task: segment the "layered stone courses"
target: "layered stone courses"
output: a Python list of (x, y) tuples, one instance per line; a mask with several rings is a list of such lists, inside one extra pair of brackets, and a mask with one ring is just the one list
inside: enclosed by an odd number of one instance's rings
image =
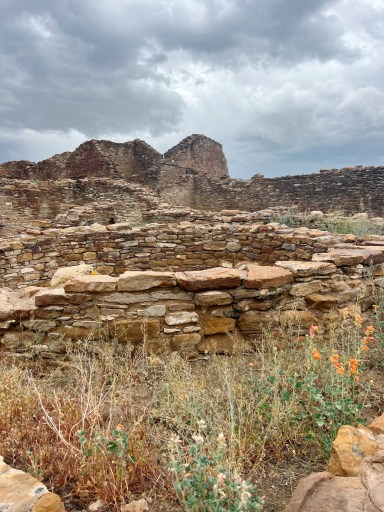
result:
[[(256, 262), (268, 266), (278, 261), (291, 260), (310, 260), (315, 253), (324, 253), (331, 247), (345, 239), (344, 235), (331, 235), (323, 231), (285, 228), (276, 223), (265, 224), (258, 222), (252, 222), (252, 216), (248, 216), (249, 222), (233, 222), (231, 217), (227, 217), (230, 222), (219, 222), (213, 225), (187, 222), (164, 224), (155, 223), (133, 228), (128, 227), (123, 231), (113, 229), (113, 225), (102, 231), (89, 228), (47, 229), (37, 234), (25, 234), (11, 238), (0, 240), (0, 286), (47, 285), (58, 267), (69, 267), (84, 264), (92, 266), (101, 274), (119, 275), (127, 270), (168, 271), (189, 271), (224, 265), (234, 266), (242, 262)], [(318, 262), (316, 272), (331, 271), (334, 265), (328, 262)], [(238, 248), (237, 252), (227, 248), (229, 242), (236, 243)], [(328, 259), (333, 257), (327, 254)], [(290, 247), (286, 249), (288, 242)]]
[[(156, 351), (178, 350), (188, 356), (196, 356), (200, 353), (220, 351), (232, 353), (237, 336), (258, 340), (265, 328), (271, 329), (277, 344), (286, 323), (295, 324), (297, 333), (304, 337), (311, 324), (320, 325), (326, 337), (328, 320), (352, 318), (356, 312), (363, 312), (372, 305), (374, 288), (383, 286), (383, 265), (360, 264), (338, 267), (332, 263), (291, 261), (264, 266), (249, 262), (240, 264), (237, 268), (218, 267), (204, 270), (179, 272), (127, 271), (119, 276), (93, 275), (78, 276), (63, 284), (63, 288), (21, 288), (18, 292), (2, 288), (0, 315), (0, 344), (10, 353), (39, 353), (44, 357), (58, 358), (65, 357), (65, 344), (62, 337), (74, 340), (86, 337), (107, 337), (136, 346), (145, 342), (146, 349)], [(36, 348), (37, 334), (39, 332), (39, 342)]]

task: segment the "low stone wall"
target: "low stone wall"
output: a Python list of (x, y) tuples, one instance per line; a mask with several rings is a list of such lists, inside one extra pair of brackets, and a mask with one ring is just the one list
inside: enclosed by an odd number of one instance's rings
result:
[(48, 229), (36, 235), (30, 234), (0, 240), (0, 286), (13, 286), (42, 285), (47, 284), (58, 267), (73, 266), (83, 262), (94, 265), (100, 274), (119, 275), (128, 270), (188, 270), (201, 269), (224, 265), (232, 266), (242, 261), (254, 261), (266, 265), (281, 260), (310, 260), (314, 253), (326, 251), (328, 247), (345, 240), (356, 240), (344, 235), (332, 235), (324, 231), (301, 228), (294, 229), (274, 223), (267, 224), (257, 223), (250, 224), (241, 222), (240, 215), (226, 216), (228, 221), (211, 226), (196, 223), (184, 222), (177, 224), (149, 224), (139, 228), (130, 229), (128, 224), (114, 224), (109, 226), (77, 227), (62, 229)]
[(65, 357), (67, 339), (75, 340), (90, 337), (111, 338), (123, 343), (130, 342), (135, 347), (144, 343), (150, 351), (179, 351), (190, 356), (215, 351), (232, 353), (236, 337), (258, 339), (266, 326), (272, 331), (277, 344), (284, 325), (291, 322), (298, 326), (296, 332), (303, 337), (312, 324), (322, 324), (325, 334), (329, 321), (337, 321), (365, 310), (374, 304), (374, 287), (383, 287), (383, 274), (384, 246), (377, 249), (331, 249), (326, 253), (315, 255), (315, 261), (281, 261), (272, 266), (260, 266), (254, 263), (243, 263), (232, 269), (221, 267), (199, 271), (173, 272), (129, 271), (117, 277), (102, 275), (89, 275), (76, 278), (66, 283), (63, 288), (40, 288), (32, 287), (12, 291), (4, 289), (0, 291), (0, 343), (6, 351), (26, 353), (29, 357), (38, 353), (46, 357)]

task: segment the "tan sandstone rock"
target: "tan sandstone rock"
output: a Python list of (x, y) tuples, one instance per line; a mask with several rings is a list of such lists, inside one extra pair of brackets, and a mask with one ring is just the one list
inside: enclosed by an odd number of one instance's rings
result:
[(306, 296), (306, 302), (311, 306), (321, 311), (326, 311), (330, 310), (335, 307), (338, 303), (339, 299), (336, 296), (329, 294), (314, 293)]
[(176, 279), (179, 285), (183, 288), (190, 291), (212, 290), (226, 288), (237, 288), (240, 284), (240, 273), (238, 270), (219, 267), (198, 271), (176, 272)]
[(226, 333), (232, 331), (235, 327), (235, 320), (231, 318), (221, 317), (217, 317), (210, 315), (204, 315), (201, 317), (201, 321), (204, 332), (205, 335), (209, 335), (221, 333)]
[(84, 292), (93, 293), (103, 293), (114, 292), (116, 289), (117, 278), (106, 275), (86, 275), (84, 276), (77, 277), (64, 284), (64, 291), (67, 293), (80, 293)]
[(383, 413), (372, 421), (368, 428), (375, 434), (380, 435), (380, 434), (384, 434), (384, 413)]
[(48, 492), (47, 488), (35, 478), (24, 472), (13, 468), (6, 464), (2, 456), (0, 456), (0, 509), (9, 512), (47, 512), (66, 512), (59, 496), (53, 493)]
[(360, 466), (363, 460), (373, 455), (377, 449), (378, 445), (372, 433), (367, 428), (357, 428), (350, 426), (342, 426), (339, 430), (337, 436), (332, 445), (330, 459), (328, 467), (329, 472), (337, 476), (344, 476), (353, 477), (359, 475)]
[(320, 275), (327, 275), (332, 273), (336, 271), (336, 266), (328, 261), (322, 262), (324, 261), (277, 261), (275, 265), (286, 269), (293, 273), (294, 277), (304, 277)]
[(241, 315), (237, 321), (237, 326), (242, 333), (247, 334), (259, 334), (270, 324), (276, 323), (277, 321), (272, 312), (248, 311)]
[(290, 502), (283, 512), (363, 512), (364, 503), (366, 495), (366, 491), (359, 478), (344, 478), (335, 476), (327, 472), (314, 473), (300, 480), (299, 484), (294, 493)]
[(233, 303), (233, 298), (228, 292), (220, 291), (206, 291), (208, 292), (195, 293), (195, 301), (196, 305), (208, 306), (215, 305), (225, 305)]
[(138, 319), (134, 320), (118, 320), (110, 322), (108, 325), (110, 335), (120, 342), (124, 343), (128, 342), (137, 343), (142, 342), (144, 338), (150, 340), (159, 337), (160, 333), (160, 320), (156, 319)]
[(293, 281), (293, 276), (291, 272), (284, 268), (269, 266), (260, 266), (252, 263), (242, 264), (242, 270), (244, 267), (245, 275), (243, 282), (243, 286), (246, 288), (254, 288), (258, 289), (275, 288), (289, 283)]
[(232, 354), (234, 349), (235, 342), (234, 338), (229, 336), (225, 334), (218, 334), (210, 336), (205, 336), (204, 340), (197, 346), (199, 352), (212, 354), (216, 353), (221, 354)]
[(58, 269), (54, 274), (51, 280), (51, 288), (57, 288), (62, 287), (65, 283), (76, 277), (85, 275), (89, 275), (93, 270), (93, 265), (82, 264), (76, 266), (66, 267)]
[(173, 312), (166, 315), (165, 320), (166, 324), (171, 326), (176, 325), (180, 325), (190, 323), (197, 323), (199, 320), (199, 316), (196, 312), (190, 311), (181, 311), (177, 312)]
[(31, 512), (65, 512), (64, 506), (60, 498), (57, 494), (51, 492), (42, 496), (36, 503), (33, 507)]
[(196, 333), (191, 333), (189, 334), (178, 334), (173, 337), (171, 344), (171, 348), (174, 350), (180, 350), (182, 351), (188, 348), (197, 346), (201, 340), (201, 336)]
[(118, 291), (140, 291), (158, 287), (173, 287), (176, 283), (174, 272), (137, 271), (128, 271), (118, 277), (117, 286)]

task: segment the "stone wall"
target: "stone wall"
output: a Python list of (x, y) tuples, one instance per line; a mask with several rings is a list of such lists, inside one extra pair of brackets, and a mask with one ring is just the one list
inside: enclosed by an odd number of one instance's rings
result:
[(225, 178), (229, 177), (227, 163), (221, 144), (207, 137), (194, 134), (184, 139), (178, 144), (169, 150), (164, 154), (164, 158), (171, 164), (176, 164), (181, 167), (186, 168), (191, 173), (206, 174), (213, 178)]
[[(56, 181), (69, 177), (74, 183), (70, 188), (76, 188), (79, 180), (98, 178), (104, 181), (105, 190), (115, 187), (115, 182), (124, 180), (127, 186), (135, 184), (143, 187), (142, 195), (151, 194), (159, 200), (168, 202), (173, 205), (182, 205), (205, 211), (219, 211), (223, 209), (239, 209), (252, 211), (279, 206), (296, 206), (301, 210), (341, 211), (345, 213), (354, 213), (365, 211), (377, 216), (384, 216), (384, 203), (381, 192), (384, 184), (384, 167), (364, 167), (324, 170), (314, 174), (279, 177), (270, 179), (258, 174), (249, 180), (231, 179), (228, 174), (226, 159), (220, 144), (202, 135), (191, 135), (162, 155), (143, 141), (137, 140), (124, 143), (91, 140), (80, 145), (74, 152), (60, 154), (38, 163), (23, 161), (0, 164), (0, 179), (31, 182), (25, 185), (29, 190), (25, 205), (38, 202), (45, 187), (44, 182), (51, 180), (50, 191), (54, 190)], [(47, 199), (44, 214), (59, 210), (58, 199), (55, 193)]]
[(119, 276), (93, 275), (81, 276), (66, 282), (63, 288), (41, 288), (31, 287), (14, 291), (3, 289), (0, 293), (0, 345), (10, 353), (22, 353), (26, 357), (41, 356), (50, 358), (65, 357), (68, 341), (89, 338), (113, 339), (122, 343), (131, 343), (134, 349), (145, 343), (145, 348), (156, 352), (179, 351), (190, 357), (213, 351), (232, 353), (236, 342), (242, 338), (258, 341), (265, 327), (272, 333), (274, 344), (278, 344), (285, 326), (290, 323), (296, 326), (295, 331), (299, 337), (305, 335), (312, 324), (320, 325), (325, 337), (330, 323), (349, 319), (373, 305), (375, 287), (383, 287), (383, 273), (384, 247), (377, 249), (332, 250), (326, 254), (314, 255), (314, 261), (280, 261), (273, 266), (260, 266), (254, 263), (243, 263), (232, 269), (220, 267), (198, 271), (175, 272), (128, 271)]
[[(146, 188), (136, 184), (130, 184), (123, 180), (108, 181), (104, 178), (100, 179), (95, 179), (44, 181), (39, 181), (0, 179), (0, 200), (3, 207), (0, 210), (0, 236), (8, 236), (23, 232), (29, 228), (49, 227), (57, 225), (64, 225), (62, 217), (56, 220), (56, 216), (67, 216), (69, 210), (76, 208), (86, 209), (88, 213), (80, 214), (78, 224), (95, 222), (103, 224), (110, 224), (112, 218), (114, 223), (125, 222), (132, 222), (136, 224), (142, 220), (144, 214), (158, 207), (158, 200), (154, 193)], [(67, 225), (74, 225), (71, 220)]]
[(246, 222), (251, 217), (227, 211), (225, 216), (220, 216), (221, 222), (213, 225), (194, 223), (186, 221), (178, 224), (149, 224), (131, 229), (126, 223), (104, 226), (77, 227), (61, 229), (30, 230), (31, 234), (7, 238), (0, 241), (0, 286), (22, 286), (48, 283), (53, 274), (58, 267), (73, 266), (83, 262), (94, 265), (99, 273), (117, 276), (127, 270), (156, 270), (160, 269), (181, 270), (203, 269), (221, 265), (232, 266), (242, 261), (255, 261), (265, 265), (281, 260), (290, 260), (294, 259), (309, 260), (315, 252), (324, 252), (333, 245), (346, 239), (355, 240), (343, 235), (331, 235), (324, 231), (301, 228), (294, 229), (274, 223)]

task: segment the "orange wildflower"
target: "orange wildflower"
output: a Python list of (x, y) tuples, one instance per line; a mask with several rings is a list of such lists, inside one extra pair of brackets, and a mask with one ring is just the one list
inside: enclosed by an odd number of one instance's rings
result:
[(376, 311), (380, 309), (380, 306), (378, 305), (374, 305), (372, 306), (375, 311), (376, 309)]
[(253, 367), (256, 365), (252, 362), (249, 362), (248, 365), (248, 367), (252, 368)]
[(356, 359), (350, 359), (348, 363), (351, 376), (352, 375), (353, 375), (357, 372), (358, 368), (358, 361), (357, 363)]
[(342, 366), (341, 366), (336, 369), (337, 373), (342, 374), (346, 373), (345, 372), (345, 368)]
[(359, 376), (355, 376), (354, 379), (357, 383), (358, 382), (360, 381), (360, 377)]
[(313, 358), (316, 360), (320, 360), (321, 359), (321, 355), (317, 349), (315, 347), (312, 351)]
[(116, 427), (117, 430), (124, 430), (124, 425), (122, 424), (118, 424)]
[(331, 363), (336, 367), (334, 368), (339, 368), (341, 366), (339, 360), (339, 354), (335, 354), (329, 358)]
[(375, 330), (375, 328), (371, 325), (367, 326), (366, 329), (365, 334), (368, 336), (374, 334)]
[(354, 318), (355, 320), (355, 325), (359, 327), (363, 326), (362, 325), (362, 318), (361, 314), (357, 313)]
[(309, 335), (312, 339), (313, 338), (318, 334), (319, 330), (319, 326), (311, 325), (310, 329), (309, 330)]

